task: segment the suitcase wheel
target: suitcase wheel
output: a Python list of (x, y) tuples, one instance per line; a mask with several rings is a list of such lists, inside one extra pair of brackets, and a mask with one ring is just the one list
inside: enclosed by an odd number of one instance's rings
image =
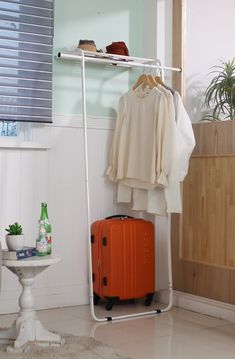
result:
[(150, 293), (146, 295), (146, 296), (145, 303), (144, 301), (145, 306), (150, 306), (152, 302), (154, 294), (155, 293)]
[(106, 310), (108, 310), (108, 311), (112, 310), (113, 304), (115, 303), (109, 302), (105, 305)]
[(106, 297), (107, 301), (107, 302), (105, 306), (106, 310), (110, 311), (112, 308), (115, 302), (118, 302), (119, 298), (120, 297)]
[(95, 293), (93, 293), (93, 301), (94, 305), (98, 305), (100, 300), (100, 297)]

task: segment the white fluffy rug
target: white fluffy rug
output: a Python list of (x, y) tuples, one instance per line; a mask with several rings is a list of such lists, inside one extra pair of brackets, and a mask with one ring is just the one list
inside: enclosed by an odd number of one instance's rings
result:
[(32, 344), (25, 348), (25, 349), (29, 350), (21, 354), (19, 353), (7, 353), (6, 351), (7, 345), (0, 345), (0, 358), (3, 359), (64, 359), (71, 359), (75, 358), (82, 359), (130, 359), (130, 358), (120, 353), (113, 348), (91, 337), (81, 336), (62, 336), (65, 340), (65, 344), (60, 347), (39, 347), (38, 345)]

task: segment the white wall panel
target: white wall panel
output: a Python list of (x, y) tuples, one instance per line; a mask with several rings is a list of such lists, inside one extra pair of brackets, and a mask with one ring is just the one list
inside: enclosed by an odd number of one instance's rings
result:
[[(26, 238), (26, 245), (34, 245), (37, 232), (37, 224), (40, 213), (40, 203), (45, 200), (48, 204), (48, 209), (53, 235), (52, 249), (54, 253), (61, 255), (62, 261), (38, 275), (33, 289), (37, 308), (45, 308), (88, 303), (88, 287), (87, 222), (83, 133), (80, 123), (66, 126), (66, 118), (59, 124), (55, 122), (54, 126), (39, 127), (40, 137), (34, 126), (34, 140), (51, 141), (51, 150), (16, 149), (0, 150), (0, 183), (2, 187), (2, 199), (0, 203), (0, 216), (1, 240), (4, 246), (4, 229), (7, 224), (16, 220), (22, 223)], [(99, 128), (94, 128), (94, 120), (92, 119), (88, 129), (91, 215), (93, 220), (118, 212), (131, 213), (121, 206), (115, 205), (113, 185), (107, 181), (104, 175), (107, 166), (108, 154), (112, 136), (112, 127), (106, 118), (99, 123)], [(16, 277), (4, 267), (2, 291), (0, 297), (0, 313), (14, 312), (18, 310), (18, 297), (21, 289)]]
[(20, 220), (23, 226), (25, 237), (25, 241), (26, 245), (34, 246), (36, 239), (38, 224), (37, 226), (37, 221), (40, 215), (40, 206), (42, 201), (48, 201), (48, 183), (49, 179), (48, 162), (48, 151), (42, 151), (24, 150), (20, 152), (21, 171), (20, 186), (19, 190), (20, 192)]
[(60, 267), (58, 275), (60, 276), (60, 284), (67, 285), (73, 285), (77, 283), (82, 283), (87, 281), (86, 266), (86, 244), (85, 239), (86, 227), (85, 229), (86, 221), (85, 184), (84, 177), (84, 162), (83, 145), (82, 130), (77, 128), (72, 129), (64, 128), (53, 128), (52, 135), (53, 147), (50, 153), (50, 215), (53, 232), (53, 251), (55, 251), (63, 256), (63, 267)]
[(6, 182), (5, 187), (5, 205), (4, 209), (6, 213), (6, 221), (5, 226), (12, 222), (20, 220), (20, 212), (19, 208), (20, 200), (20, 190), (19, 190), (21, 178), (21, 170), (20, 153), (16, 151), (10, 151), (6, 150), (5, 154), (5, 158), (3, 170), (1, 172), (4, 177)]
[[(16, 221), (20, 221), (20, 189), (20, 178), (21, 168), (20, 157), (20, 153), (16, 151), (2, 150), (0, 154), (0, 182), (1, 186), (0, 217), (1, 240), (2, 246), (6, 248), (5, 239), (5, 228), (11, 223)], [(6, 284), (10, 290), (15, 288), (15, 281), (12, 275), (7, 271), (3, 271), (3, 276), (2, 280), (3, 286)]]

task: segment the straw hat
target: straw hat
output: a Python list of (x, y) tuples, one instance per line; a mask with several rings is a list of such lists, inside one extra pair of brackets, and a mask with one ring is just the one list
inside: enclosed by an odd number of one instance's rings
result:
[(80, 40), (78, 46), (78, 48), (83, 49), (81, 50), (88, 51), (97, 52), (97, 50), (95, 42), (92, 40)]

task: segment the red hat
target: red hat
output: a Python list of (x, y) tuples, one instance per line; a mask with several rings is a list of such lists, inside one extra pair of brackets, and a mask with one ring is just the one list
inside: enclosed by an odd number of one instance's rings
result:
[(106, 47), (107, 53), (114, 54), (129, 56), (129, 51), (125, 43), (126, 42), (119, 41), (121, 42), (114, 42)]

